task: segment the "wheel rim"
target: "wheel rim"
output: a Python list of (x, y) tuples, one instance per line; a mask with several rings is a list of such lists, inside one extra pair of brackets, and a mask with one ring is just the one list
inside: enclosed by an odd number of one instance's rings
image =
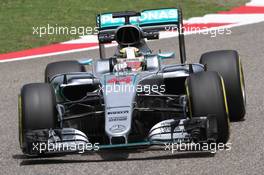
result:
[(20, 147), (22, 147), (23, 141), (22, 125), (22, 106), (21, 95), (19, 95), (18, 100), (18, 125), (19, 129), (18, 127), (19, 133), (19, 139)]
[(191, 105), (190, 95), (188, 86), (187, 81), (186, 79), (185, 83), (186, 95), (187, 95), (188, 103), (188, 111), (190, 115), (191, 119), (192, 118), (192, 114)]
[(228, 105), (227, 101), (226, 92), (224, 81), (222, 77), (219, 78), (221, 78), (221, 82), (223, 94), (225, 108), (227, 117), (228, 132), (228, 140), (230, 136), (230, 120), (229, 115), (230, 117), (229, 112)]
[(242, 95), (244, 108), (246, 108), (246, 98), (245, 85), (244, 76), (242, 64), (240, 58), (239, 60), (239, 64), (240, 78), (240, 83)]

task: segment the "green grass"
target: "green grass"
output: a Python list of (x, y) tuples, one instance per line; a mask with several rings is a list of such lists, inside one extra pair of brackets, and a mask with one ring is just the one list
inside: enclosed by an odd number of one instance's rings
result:
[(53, 43), (70, 40), (79, 37), (76, 35), (45, 35), (44, 37), (40, 37), (37, 35), (33, 35), (33, 27), (52, 25), (53, 26), (66, 26), (70, 27), (73, 26), (77, 27), (82, 26), (95, 26), (95, 15), (101, 12), (129, 10), (140, 10), (148, 8), (154, 8), (178, 6), (182, 8), (184, 13), (184, 18), (186, 19), (193, 16), (200, 16), (207, 13), (211, 13), (222, 10), (227, 10), (235, 6), (243, 5), (248, 0), (229, 0), (231, 1), (223, 0), (172, 0), (11, 0), (0, 0), (0, 53), (4, 53), (37, 47)]

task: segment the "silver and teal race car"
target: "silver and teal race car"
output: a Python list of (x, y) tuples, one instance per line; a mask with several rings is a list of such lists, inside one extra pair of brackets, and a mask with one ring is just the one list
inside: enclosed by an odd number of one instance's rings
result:
[[(237, 52), (233, 50), (222, 50), (209, 52), (202, 55), (199, 63), (186, 63), (186, 57), (181, 10), (174, 8), (159, 9), (145, 10), (141, 12), (132, 11), (100, 14), (96, 18), (99, 31), (98, 37), (100, 58), (92, 61), (90, 59), (79, 61), (75, 60), (55, 62), (48, 64), (45, 70), (45, 82), (28, 84), (24, 85), (19, 96), (19, 141), (22, 151), (28, 155), (37, 155), (59, 153), (79, 153), (93, 150), (123, 148), (184, 143), (227, 143), (230, 133), (229, 120), (242, 120), (246, 111), (246, 103), (245, 86), (241, 61)], [(177, 28), (179, 45), (180, 64), (162, 64), (165, 59), (173, 60), (176, 55), (172, 52), (166, 52), (152, 53), (145, 40), (158, 40), (160, 32), (172, 27)], [(115, 54), (108, 59), (105, 55), (105, 44), (117, 42)], [(87, 67), (92, 67), (91, 71), (86, 71)]]

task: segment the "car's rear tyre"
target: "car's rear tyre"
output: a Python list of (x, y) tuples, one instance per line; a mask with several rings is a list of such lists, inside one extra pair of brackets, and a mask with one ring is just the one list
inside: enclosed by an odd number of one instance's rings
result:
[(189, 100), (189, 109), (191, 117), (198, 117), (211, 115), (215, 116), (217, 121), (218, 134), (217, 143), (227, 143), (229, 136), (229, 124), (228, 109), (226, 101), (224, 83), (219, 75), (215, 72), (199, 72), (201, 73), (192, 74), (186, 81), (186, 87), (187, 93)]
[(19, 97), (18, 105), (19, 109), (19, 140), (21, 149), (25, 152), (27, 148), (27, 142), (25, 138), (25, 132), (30, 130), (47, 129), (55, 128), (58, 126), (57, 115), (56, 104), (54, 92), (52, 88), (49, 84), (43, 83), (32, 83), (34, 84), (29, 84), (22, 86), (21, 93)]
[(229, 106), (230, 120), (234, 120), (235, 121), (243, 119), (245, 115), (246, 109), (246, 101), (245, 84), (244, 80), (242, 64), (238, 54), (237, 51), (231, 50), (222, 50), (218, 51), (215, 51), (206, 53), (201, 56), (200, 63), (206, 65), (206, 69), (209, 71), (215, 71), (217, 72), (223, 77), (225, 84), (226, 89), (228, 106)]
[(68, 61), (64, 61), (54, 62), (47, 65), (45, 71), (45, 82), (49, 82), (53, 76), (57, 75), (58, 74), (68, 73), (75, 72), (84, 72), (86, 71), (84, 66), (79, 63), (79, 62), (75, 60), (72, 60)]

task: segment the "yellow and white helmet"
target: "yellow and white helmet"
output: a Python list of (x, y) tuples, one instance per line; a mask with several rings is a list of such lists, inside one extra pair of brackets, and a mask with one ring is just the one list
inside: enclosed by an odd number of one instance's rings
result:
[(124, 48), (123, 48), (119, 51), (120, 53), (121, 58), (130, 59), (134, 59), (140, 56), (140, 53), (138, 48), (134, 47), (126, 47)]

